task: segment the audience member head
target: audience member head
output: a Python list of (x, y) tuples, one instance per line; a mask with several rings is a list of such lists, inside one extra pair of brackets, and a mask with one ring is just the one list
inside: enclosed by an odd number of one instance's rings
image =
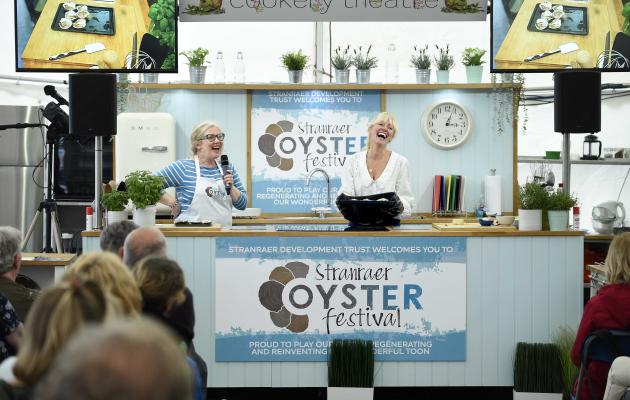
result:
[(99, 285), (105, 294), (114, 298), (110, 303), (114, 306), (114, 310), (117, 315), (136, 316), (141, 312), (141, 303), (142, 301), (140, 292), (129, 269), (123, 264), (119, 257), (110, 252), (95, 252), (91, 253), (85, 253), (79, 257), (70, 267), (63, 280), (72, 279), (77, 275), (86, 280), (92, 281)]
[(13, 370), (15, 376), (23, 385), (32, 386), (47, 372), (55, 357), (73, 335), (80, 331), (85, 324), (102, 322), (106, 318), (107, 306), (105, 295), (96, 283), (82, 280), (77, 278), (70, 282), (62, 282), (43, 291), (37, 298), (26, 320), (23, 341), (19, 350)]
[(176, 341), (163, 327), (148, 319), (116, 320), (99, 327), (88, 327), (73, 339), (55, 361), (55, 366), (36, 389), (34, 398), (42, 400), (159, 400), (192, 399), (192, 375), (185, 358)]
[(607, 279), (609, 283), (630, 283), (630, 232), (626, 232), (618, 235), (615, 235), (610, 245), (605, 262), (607, 270)]
[(17, 270), (19, 268), (21, 259), (21, 234), (19, 230), (10, 226), (0, 226), (0, 275), (3, 275), (13, 270)]
[(143, 258), (149, 256), (166, 256), (166, 240), (163, 234), (155, 227), (143, 227), (135, 230), (130, 233), (124, 241), (123, 260), (126, 265), (131, 268), (139, 261)]
[(102, 231), (100, 237), (100, 246), (101, 250), (115, 253), (122, 257), (124, 243), (127, 236), (134, 230), (139, 227), (133, 222), (128, 220), (124, 220), (107, 225)]
[(178, 263), (173, 260), (162, 257), (148, 257), (141, 260), (133, 269), (133, 275), (142, 295), (143, 305), (143, 309), (147, 311), (165, 315), (176, 305), (182, 304), (185, 299), (184, 291), (185, 285), (184, 274)]

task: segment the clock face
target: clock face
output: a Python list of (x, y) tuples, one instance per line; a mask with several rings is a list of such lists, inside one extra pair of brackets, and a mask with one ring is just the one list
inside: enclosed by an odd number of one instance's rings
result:
[(472, 125), (472, 120), (470, 115), (464, 107), (454, 102), (446, 101), (448, 102), (441, 102), (427, 109), (423, 116), (422, 125), (422, 129), (425, 137), (430, 144), (441, 149), (451, 149), (459, 146), (465, 142), (470, 133)]

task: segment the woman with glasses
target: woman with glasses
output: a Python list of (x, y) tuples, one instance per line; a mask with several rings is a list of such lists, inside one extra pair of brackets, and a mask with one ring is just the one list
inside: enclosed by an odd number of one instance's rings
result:
[(193, 131), (190, 139), (193, 158), (185, 160), (178, 160), (159, 170), (154, 174), (165, 177), (166, 187), (176, 187), (176, 199), (165, 193), (160, 202), (169, 206), (176, 222), (204, 223), (209, 221), (230, 227), (232, 223), (232, 207), (242, 210), (246, 208), (247, 202), (246, 191), (234, 166), (230, 164), (226, 174), (222, 169), (220, 163), (220, 157), (223, 151), (225, 135), (216, 122), (206, 121), (198, 125)]

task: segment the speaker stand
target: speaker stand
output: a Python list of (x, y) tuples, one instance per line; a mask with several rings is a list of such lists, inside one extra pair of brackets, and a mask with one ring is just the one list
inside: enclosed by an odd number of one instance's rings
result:
[(570, 168), (570, 133), (563, 133), (562, 163), (562, 175), (563, 189), (565, 193), (571, 193), (570, 188), (570, 177), (571, 173)]
[(102, 163), (103, 141), (103, 136), (95, 136), (95, 160), (94, 164), (95, 178), (95, 183), (94, 218), (94, 223), (93, 225), (94, 229), (101, 229), (103, 226), (101, 205), (100, 202), (102, 190)]

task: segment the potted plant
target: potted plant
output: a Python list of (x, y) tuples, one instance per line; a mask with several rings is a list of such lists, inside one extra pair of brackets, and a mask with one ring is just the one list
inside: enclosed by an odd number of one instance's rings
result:
[(101, 203), (107, 211), (107, 224), (109, 224), (120, 221), (127, 220), (128, 216), (126, 209), (129, 199), (128, 193), (125, 191), (120, 191), (114, 190), (108, 193), (104, 193), (101, 198)]
[(483, 69), (482, 64), (486, 62), (481, 60), (481, 59), (486, 52), (486, 50), (479, 48), (465, 48), (463, 53), (462, 64), (466, 67), (467, 83), (480, 83), (482, 75)]
[(210, 64), (210, 62), (205, 61), (205, 59), (210, 51), (199, 46), (197, 49), (180, 52), (180, 54), (186, 57), (188, 61), (190, 77), (191, 84), (203, 84), (205, 81), (206, 69), (208, 68), (203, 64)]
[(414, 48), (415, 53), (411, 57), (411, 64), (415, 67), (416, 71), (416, 83), (421, 84), (426, 84), (430, 83), (430, 72), (431, 60), (428, 54), (428, 45), (425, 45), (424, 48), (419, 48), (415, 45)]
[(328, 381), (327, 396), (328, 400), (371, 400), (373, 396), (374, 370), (374, 357), (373, 353), (374, 349), (373, 342), (369, 340), (347, 339), (334, 339), (329, 349), (328, 368)]
[(514, 387), (513, 400), (561, 400), (563, 388), (562, 373), (562, 367), (559, 348), (553, 343), (528, 343), (518, 342), (514, 359)]
[(564, 231), (568, 230), (569, 216), (569, 212), (577, 203), (577, 199), (569, 193), (559, 189), (549, 195), (547, 208), (549, 227), (551, 231)]
[(303, 71), (309, 59), (308, 55), (303, 54), (301, 50), (296, 51), (298, 52), (288, 52), (282, 55), (281, 59), (283, 66), (287, 69), (289, 76), (289, 83), (301, 83), (302, 79)]
[(144, 170), (132, 172), (125, 177), (125, 182), (127, 191), (129, 198), (134, 204), (133, 215), (133, 222), (140, 226), (151, 226), (155, 224), (156, 203), (160, 200), (164, 186), (164, 177), (152, 175), (150, 171)]
[(357, 83), (361, 84), (365, 84), (369, 83), (370, 79), (370, 69), (377, 67), (378, 61), (377, 57), (373, 56), (370, 56), (372, 45), (370, 45), (364, 54), (362, 50), (362, 46), (358, 46), (358, 52), (357, 49), (353, 49), (354, 54), (352, 62), (356, 69), (356, 75)]
[(149, 7), (148, 16), (150, 20), (149, 33), (160, 40), (160, 45), (168, 49), (168, 54), (159, 68), (167, 70), (171, 70), (175, 68), (177, 63), (176, 54), (176, 30), (177, 18), (173, 16), (176, 12), (176, 0), (157, 0)]
[(519, 217), (519, 230), (531, 230), (538, 231), (542, 229), (542, 211), (547, 205), (549, 195), (546, 189), (540, 185), (535, 183), (527, 183), (523, 186), (519, 187), (519, 199), (520, 207), (518, 211)]
[(450, 70), (454, 65), (454, 61), (453, 57), (450, 53), (450, 47), (447, 43), (446, 47), (434, 46), (438, 49), (438, 54), (434, 58), (435, 64), (438, 70), (437, 73), (437, 79), (438, 83), (449, 83), (449, 74)]
[(334, 55), (331, 59), (331, 63), (335, 70), (335, 81), (338, 83), (349, 83), (349, 78), (350, 68), (352, 65), (352, 56), (350, 53), (350, 47), (349, 45), (344, 49), (342, 50), (341, 46), (337, 47)]
[(562, 369), (562, 378), (564, 399), (570, 400), (572, 395), (573, 384), (578, 374), (579, 370), (573, 363), (571, 359), (571, 352), (576, 336), (575, 330), (569, 327), (562, 326), (553, 338), (553, 342), (558, 348), (560, 352), (560, 357)]

